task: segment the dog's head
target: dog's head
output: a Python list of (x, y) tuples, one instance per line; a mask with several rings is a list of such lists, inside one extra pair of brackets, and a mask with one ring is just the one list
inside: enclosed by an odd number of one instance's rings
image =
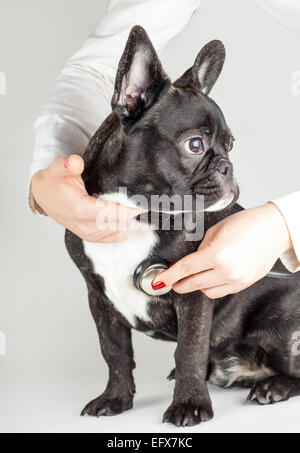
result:
[(219, 210), (238, 199), (238, 187), (233, 176), (232, 164), (229, 160), (229, 153), (233, 145), (233, 136), (219, 107), (208, 95), (219, 76), (225, 59), (225, 50), (223, 44), (216, 40), (209, 43), (200, 51), (193, 66), (172, 84), (164, 71), (152, 44), (144, 30), (139, 26), (135, 26), (131, 32), (118, 68), (112, 102), (113, 112), (117, 115), (119, 124), (104, 146), (104, 154), (110, 166), (109, 173), (118, 178), (118, 184), (127, 187), (129, 195), (141, 194), (148, 197), (154, 194), (179, 195), (197, 194), (204, 195), (205, 210)]

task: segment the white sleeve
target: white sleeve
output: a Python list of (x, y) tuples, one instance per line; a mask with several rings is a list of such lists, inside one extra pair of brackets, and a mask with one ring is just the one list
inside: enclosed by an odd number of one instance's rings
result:
[(110, 104), (113, 92), (114, 81), (118, 64), (131, 28), (137, 24), (142, 25), (149, 35), (157, 51), (161, 52), (166, 43), (183, 29), (202, 0), (111, 0), (107, 13), (80, 50), (69, 60), (49, 91), (48, 97), (40, 116), (35, 125), (35, 131), (36, 135), (33, 160), (30, 171), (30, 178), (36, 172), (49, 166), (56, 157), (66, 156), (73, 153), (82, 155), (91, 137), (111, 110)]
[(287, 268), (290, 272), (295, 272), (300, 270), (300, 191), (299, 191), (280, 198), (276, 200), (272, 201), (279, 209), (283, 216), (285, 220), (289, 230), (293, 245), (293, 249), (282, 256), (281, 259), (283, 263)]
[(295, 33), (300, 36), (300, 4), (299, 0), (254, 0), (257, 4), (265, 10), (267, 14), (271, 16), (280, 23)]

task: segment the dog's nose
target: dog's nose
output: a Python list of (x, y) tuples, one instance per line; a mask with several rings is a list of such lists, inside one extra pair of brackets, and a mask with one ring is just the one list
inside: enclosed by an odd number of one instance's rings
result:
[(226, 159), (220, 159), (216, 165), (215, 169), (221, 173), (226, 176), (229, 175), (232, 170), (232, 165), (230, 161)]

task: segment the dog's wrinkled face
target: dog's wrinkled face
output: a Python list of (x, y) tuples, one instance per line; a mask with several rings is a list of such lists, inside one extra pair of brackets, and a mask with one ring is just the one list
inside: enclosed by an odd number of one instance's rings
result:
[(122, 124), (121, 133), (121, 143), (119, 158), (119, 175), (123, 185), (127, 187), (131, 195), (140, 194), (147, 196), (155, 194), (204, 195), (204, 205), (206, 210), (220, 210), (238, 199), (238, 187), (233, 176), (232, 165), (229, 160), (229, 153), (232, 148), (234, 139), (221, 111), (214, 101), (207, 96), (222, 70), (225, 57), (224, 45), (219, 41), (212, 41), (203, 48), (197, 57), (193, 67), (186, 71), (182, 77), (172, 84), (164, 72), (153, 47), (144, 30), (137, 25), (132, 30), (119, 66), (112, 105)]

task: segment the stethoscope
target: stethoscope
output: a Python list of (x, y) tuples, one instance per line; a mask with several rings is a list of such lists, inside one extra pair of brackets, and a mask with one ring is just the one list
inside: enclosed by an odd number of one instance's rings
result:
[[(153, 290), (152, 285), (153, 280), (158, 273), (168, 269), (170, 267), (170, 263), (156, 256), (142, 261), (134, 272), (133, 279), (134, 286), (139, 290), (150, 296), (160, 296), (164, 295), (168, 293), (172, 290), (172, 287), (167, 287), (157, 290)], [(285, 272), (270, 271), (266, 276), (270, 278), (278, 278), (285, 279), (294, 278), (300, 274), (300, 272), (295, 273)]]

